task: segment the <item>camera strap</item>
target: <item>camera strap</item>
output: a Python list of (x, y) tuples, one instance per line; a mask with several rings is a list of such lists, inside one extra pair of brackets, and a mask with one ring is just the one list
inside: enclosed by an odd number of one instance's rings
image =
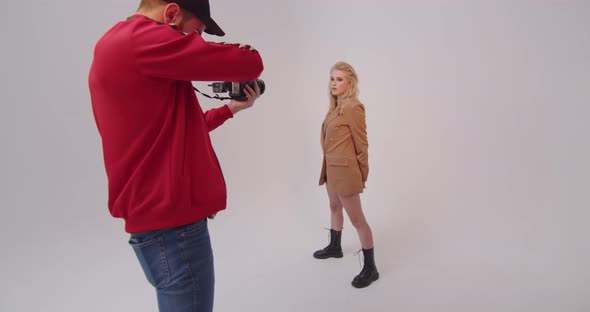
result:
[(204, 93), (199, 90), (195, 87), (193, 85), (193, 89), (204, 96), (211, 99), (224, 100), (231, 100), (231, 98), (229, 97), (220, 97), (217, 93), (215, 96), (211, 96)]

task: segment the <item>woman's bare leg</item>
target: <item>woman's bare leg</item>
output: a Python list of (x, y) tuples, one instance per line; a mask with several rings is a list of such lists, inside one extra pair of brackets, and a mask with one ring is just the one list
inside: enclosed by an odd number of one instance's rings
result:
[(343, 227), (343, 205), (338, 195), (327, 190), (329, 201), (331, 216), (331, 229), (338, 231), (342, 231)]
[(339, 199), (347, 213), (352, 224), (356, 229), (358, 233), (361, 244), (363, 249), (369, 249), (373, 248), (373, 238), (371, 229), (368, 224), (362, 210), (360, 198), (359, 193), (354, 195), (338, 195)]

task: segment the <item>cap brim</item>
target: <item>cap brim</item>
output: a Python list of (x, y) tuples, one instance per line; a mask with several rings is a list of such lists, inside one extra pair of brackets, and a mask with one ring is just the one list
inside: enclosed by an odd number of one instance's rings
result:
[(226, 34), (212, 18), (208, 18), (208, 19), (203, 20), (204, 24), (206, 25), (205, 32), (212, 35), (223, 36)]

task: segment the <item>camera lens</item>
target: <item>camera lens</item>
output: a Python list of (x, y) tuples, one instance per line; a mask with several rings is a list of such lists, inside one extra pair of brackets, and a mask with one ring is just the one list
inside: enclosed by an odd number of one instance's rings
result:
[(256, 81), (260, 89), (260, 94), (262, 95), (264, 93), (265, 89), (265, 84), (263, 80), (261, 79), (257, 79)]

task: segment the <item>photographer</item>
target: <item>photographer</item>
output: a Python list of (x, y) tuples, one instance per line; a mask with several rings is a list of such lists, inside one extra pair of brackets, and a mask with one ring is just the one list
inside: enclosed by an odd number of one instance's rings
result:
[(216, 155), (211, 144), (209, 133), (241, 110), (252, 106), (260, 93), (259, 85), (244, 88), (245, 101), (232, 100), (228, 104), (204, 113), (198, 103), (191, 81), (250, 81), (256, 79), (264, 69), (259, 53), (249, 46), (206, 42), (201, 36), (202, 32), (223, 37), (224, 32), (211, 17), (208, 0), (142, 0), (136, 14), (114, 25), (96, 44), (92, 66), (89, 75), (89, 86), (94, 116), (102, 142), (104, 160), (108, 182), (108, 207), (113, 217), (125, 219), (125, 231), (131, 234), (129, 242), (135, 252), (147, 279), (156, 289), (160, 311), (213, 311), (214, 277), (213, 258), (207, 225), (207, 218), (226, 208), (226, 186)]

